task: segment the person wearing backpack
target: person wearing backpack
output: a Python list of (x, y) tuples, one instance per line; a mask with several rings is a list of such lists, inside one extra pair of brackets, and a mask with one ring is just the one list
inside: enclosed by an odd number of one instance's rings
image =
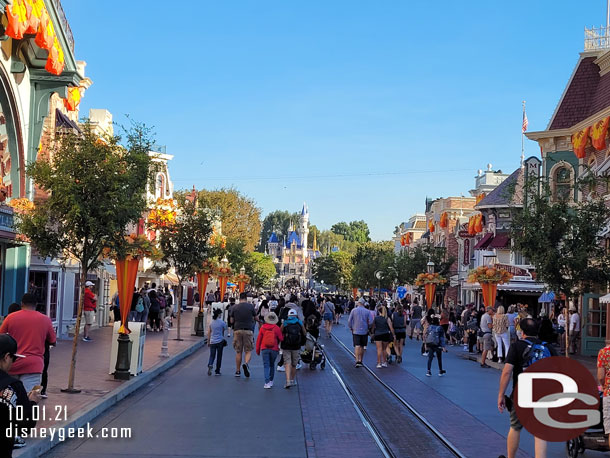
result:
[(431, 316), (429, 324), (424, 335), (424, 341), (426, 345), (428, 354), (427, 369), (426, 376), (431, 377), (431, 365), (435, 355), (437, 356), (437, 362), (439, 370), (439, 376), (444, 376), (446, 372), (442, 367), (442, 352), (447, 350), (445, 346), (445, 331), (440, 325), (440, 319), (436, 316)]
[[(515, 390), (519, 376), (527, 367), (544, 358), (557, 355), (553, 347), (537, 338), (539, 327), (538, 323), (532, 318), (526, 318), (519, 321), (522, 337), (509, 347), (501, 377), (497, 403), (498, 409), (501, 413), (506, 409), (510, 415), (510, 427), (507, 439), (507, 458), (514, 458), (519, 448), (520, 434), (522, 426), (517, 416), (513, 402)], [(547, 442), (535, 437), (535, 454), (537, 458), (546, 456)], [(513, 386), (510, 397), (504, 395), (512, 376)]]
[(286, 381), (285, 388), (288, 389), (292, 386), (296, 386), (296, 369), (300, 356), (300, 350), (306, 336), (306, 331), (302, 322), (298, 318), (297, 310), (290, 308), (288, 314), (281, 327), (283, 338), (281, 345), (286, 376)]
[(256, 351), (257, 355), (262, 355), (264, 367), (264, 374), (265, 380), (264, 389), (270, 389), (273, 385), (275, 370), (275, 362), (279, 352), (279, 342), (283, 341), (284, 337), (280, 329), (277, 325), (278, 321), (277, 315), (273, 312), (269, 312), (264, 318), (265, 322), (260, 328), (256, 344)]

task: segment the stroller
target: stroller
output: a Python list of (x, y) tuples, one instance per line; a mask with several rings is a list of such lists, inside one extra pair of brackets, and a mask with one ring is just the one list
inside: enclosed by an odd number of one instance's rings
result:
[(320, 369), (325, 369), (326, 361), (326, 357), (322, 348), (318, 343), (316, 338), (312, 334), (308, 332), (306, 338), (304, 349), (300, 354), (302, 362), (309, 365), (311, 370), (315, 370), (318, 364), (320, 365)]
[(603, 451), (606, 452), (610, 451), (608, 444), (608, 437), (604, 434), (602, 404), (602, 393), (600, 393), (600, 402), (599, 406), (600, 414), (600, 423), (593, 427), (588, 428), (583, 434), (576, 438), (566, 442), (567, 456), (571, 458), (575, 458), (579, 456), (579, 454), (584, 454), (585, 450)]

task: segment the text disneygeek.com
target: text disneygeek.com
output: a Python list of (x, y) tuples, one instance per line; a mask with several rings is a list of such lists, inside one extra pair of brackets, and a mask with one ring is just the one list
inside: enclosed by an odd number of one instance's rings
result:
[(29, 428), (6, 428), (5, 433), (6, 437), (12, 437), (19, 436), (23, 438), (37, 438), (48, 439), (52, 441), (57, 440), (62, 442), (68, 439), (79, 438), (126, 439), (131, 438), (132, 432), (131, 427), (113, 428), (102, 427), (99, 431), (94, 431), (88, 422), (84, 427), (51, 427)]

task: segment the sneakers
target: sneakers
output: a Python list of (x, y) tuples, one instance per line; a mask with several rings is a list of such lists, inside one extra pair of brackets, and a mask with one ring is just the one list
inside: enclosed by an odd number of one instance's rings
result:
[(22, 448), (26, 446), (26, 443), (24, 439), (19, 436), (15, 436), (14, 443), (14, 448)]
[(264, 384), (264, 389), (269, 389), (273, 386), (269, 383), (271, 382), (268, 382)]
[(241, 376), (241, 372), (240, 371), (236, 371), (235, 373), (235, 377), (239, 377)]
[(439, 377), (443, 377), (446, 373), (446, 371), (444, 370), (440, 370), (438, 375)]
[(207, 373), (209, 377), (210, 375), (211, 377), (213, 368), (210, 364), (208, 367), (208, 371)]
[(280, 372), (285, 372), (285, 370), (284, 366), (277, 366), (276, 370)]
[(245, 376), (248, 378), (250, 377), (250, 373), (248, 364), (247, 363), (242, 365), (242, 368)]
[(381, 364), (377, 364), (376, 367), (377, 369), (381, 369), (382, 367), (382, 365)]
[(380, 365), (384, 368), (387, 368), (388, 367), (388, 363), (385, 362)]
[(221, 374), (221, 372), (217, 371), (216, 371), (214, 375), (216, 376), (220, 376)]
[(301, 369), (302, 367), (301, 361), (300, 360), (297, 364), (296, 369), (297, 370)]
[(464, 352), (468, 351), (468, 346), (466, 345), (463, 346), (463, 351), (466, 351)]
[(292, 385), (291, 385), (290, 381), (287, 381), (284, 387), (285, 389), (289, 389)]
[(47, 399), (48, 397), (49, 396), (45, 393), (46, 394), (40, 394), (40, 397), (43, 399)]
[(290, 382), (291, 386), (297, 386), (297, 383), (296, 378), (295, 380), (291, 380)]
[(358, 368), (363, 366), (363, 363), (359, 361), (355, 363), (355, 367)]
[(428, 356), (428, 352), (424, 352), (423, 354), (422, 352), (422, 356), (427, 357)]
[(426, 376), (431, 377), (431, 375), (432, 375), (430, 370), (429, 369), (426, 373)]
[(402, 362), (402, 356), (397, 356), (397, 364), (401, 364)]
[(274, 383), (272, 379), (269, 383), (270, 387), (273, 387)]
[(82, 340), (86, 342), (89, 342), (93, 340), (94, 339), (92, 339), (89, 337), (83, 337)]

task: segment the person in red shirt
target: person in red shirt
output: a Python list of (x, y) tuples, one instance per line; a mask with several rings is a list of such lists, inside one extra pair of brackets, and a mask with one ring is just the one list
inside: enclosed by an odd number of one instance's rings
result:
[(95, 320), (96, 303), (96, 299), (95, 295), (92, 291), (92, 287), (94, 286), (94, 283), (90, 281), (85, 282), (84, 303), (84, 308), (83, 306), (84, 313), (85, 323), (83, 335), (83, 341), (87, 342), (93, 340), (89, 335), (89, 331), (91, 327)]
[(26, 392), (30, 392), (35, 386), (41, 385), (41, 380), (44, 364), (45, 342), (51, 345), (56, 345), (56, 335), (49, 317), (36, 311), (36, 298), (33, 294), (27, 293), (22, 297), (22, 309), (7, 315), (0, 327), (0, 334), (10, 334), (18, 343), (18, 353), (24, 355), (26, 358), (19, 358), (12, 366), (9, 373), (23, 383)]
[(275, 373), (275, 361), (278, 355), (279, 349), (279, 342), (283, 341), (284, 337), (280, 329), (277, 325), (279, 320), (277, 315), (273, 312), (269, 312), (265, 317), (265, 324), (261, 326), (256, 343), (256, 352), (258, 356), (262, 352), (264, 367), (265, 384), (263, 388), (269, 389), (273, 386), (273, 382)]

